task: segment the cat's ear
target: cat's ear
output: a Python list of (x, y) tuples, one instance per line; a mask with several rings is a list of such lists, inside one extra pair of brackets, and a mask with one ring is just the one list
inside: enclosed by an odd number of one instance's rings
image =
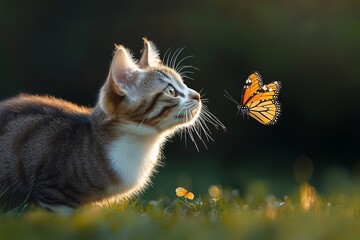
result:
[(144, 37), (143, 39), (144, 43), (144, 47), (142, 53), (139, 63), (140, 68), (152, 67), (157, 65), (161, 62), (158, 51), (156, 47), (151, 41), (147, 40), (148, 39)]
[(110, 80), (115, 87), (116, 92), (121, 96), (128, 95), (133, 87), (136, 83), (135, 79), (136, 73), (140, 70), (135, 62), (132, 58), (131, 54), (121, 45), (115, 45), (115, 51), (110, 70)]

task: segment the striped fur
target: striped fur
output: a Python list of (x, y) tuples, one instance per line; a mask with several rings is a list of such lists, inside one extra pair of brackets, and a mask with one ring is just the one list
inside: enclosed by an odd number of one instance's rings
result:
[[(157, 50), (152, 43), (145, 39), (143, 54), (139, 63), (133, 60), (129, 51), (122, 46), (117, 46), (107, 79), (100, 91), (98, 102), (94, 108), (80, 107), (60, 99), (46, 96), (20, 95), (0, 103), (0, 208), (13, 209), (27, 202), (32, 202), (42, 207), (55, 211), (62, 211), (76, 208), (82, 205), (116, 197), (121, 198), (132, 197), (145, 189), (153, 172), (158, 164), (164, 142), (176, 131), (195, 122), (201, 110), (201, 103), (199, 94), (185, 85), (180, 76), (175, 70), (161, 64)], [(170, 84), (176, 91), (176, 96), (170, 96), (165, 90)], [(191, 114), (185, 118), (184, 113), (186, 107)]]

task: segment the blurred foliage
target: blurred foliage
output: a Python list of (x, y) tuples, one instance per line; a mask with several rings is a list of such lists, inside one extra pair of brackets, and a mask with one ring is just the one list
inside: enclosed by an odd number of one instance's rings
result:
[(307, 183), (303, 183), (296, 194), (278, 198), (266, 192), (261, 184), (256, 184), (245, 194), (241, 194), (235, 189), (224, 190), (220, 185), (209, 186), (209, 193), (216, 191), (216, 196), (206, 195), (201, 196), (195, 193), (195, 199), (176, 198), (174, 190), (172, 197), (163, 197), (159, 200), (128, 202), (122, 202), (95, 207), (85, 207), (69, 215), (58, 215), (37, 209), (29, 209), (20, 216), (12, 215), (0, 215), (0, 225), (1, 239), (155, 239), (284, 239), (359, 239), (360, 231), (358, 227), (360, 223), (360, 194), (358, 186), (349, 194), (337, 194), (321, 198), (316, 192), (315, 188)]

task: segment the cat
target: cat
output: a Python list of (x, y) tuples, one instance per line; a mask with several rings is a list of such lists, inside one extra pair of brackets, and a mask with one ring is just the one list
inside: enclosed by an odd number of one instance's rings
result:
[(206, 111), (199, 93), (186, 86), (180, 73), (175, 68), (174, 59), (171, 67), (161, 62), (159, 53), (154, 43), (144, 38), (144, 47), (139, 61), (134, 60), (130, 51), (121, 45), (116, 45), (108, 76), (100, 91), (97, 103), (94, 108), (81, 107), (69, 102), (49, 96), (22, 95), (0, 102), (0, 208), (7, 210), (13, 209), (25, 203), (33, 203), (41, 207), (55, 212), (70, 211), (84, 205), (105, 200), (114, 197), (121, 199), (133, 197), (142, 192), (150, 182), (150, 178), (160, 161), (162, 148), (167, 139), (180, 130), (192, 127), (198, 136), (201, 128), (208, 138), (206, 120), (217, 126), (224, 126), (212, 115)]

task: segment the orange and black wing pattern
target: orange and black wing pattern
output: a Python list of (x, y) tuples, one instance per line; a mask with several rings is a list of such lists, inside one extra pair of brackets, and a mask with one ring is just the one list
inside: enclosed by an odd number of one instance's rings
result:
[(279, 92), (281, 88), (281, 82), (278, 81), (272, 82), (264, 86), (262, 80), (260, 73), (255, 72), (250, 75), (246, 81), (243, 92), (242, 101), (242, 106), (246, 108), (249, 115), (261, 123), (267, 125), (274, 125), (278, 120), (281, 114), (281, 105), (277, 98), (278, 98)]
[(260, 100), (262, 101), (258, 101), (250, 102), (249, 107), (249, 115), (255, 119), (256, 120), (265, 125), (272, 125), (276, 124), (281, 114), (281, 106), (279, 102), (278, 101), (270, 100)]
[(253, 95), (261, 88), (263, 84), (262, 79), (259, 73), (255, 72), (251, 74), (246, 81), (243, 89), (241, 105), (242, 104), (244, 107), (246, 104)]

